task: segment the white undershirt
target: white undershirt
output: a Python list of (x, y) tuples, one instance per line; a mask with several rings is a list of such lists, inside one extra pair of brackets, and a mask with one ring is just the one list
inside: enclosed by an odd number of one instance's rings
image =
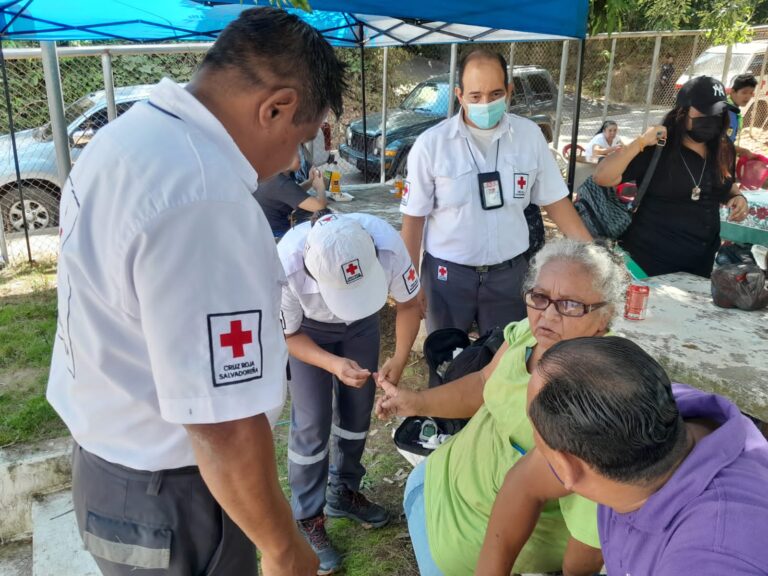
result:
[(470, 126), (467, 123), (467, 127), (472, 137), (473, 142), (480, 150), (484, 158), (487, 158), (488, 150), (490, 149), (493, 138), (496, 131), (496, 127), (486, 130)]

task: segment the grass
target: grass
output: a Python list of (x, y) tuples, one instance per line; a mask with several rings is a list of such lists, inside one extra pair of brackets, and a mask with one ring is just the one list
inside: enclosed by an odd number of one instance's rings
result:
[[(34, 267), (21, 267), (0, 271), (0, 447), (67, 435), (67, 429), (44, 398), (56, 325), (55, 266), (47, 264)], [(344, 556), (344, 575), (349, 576), (417, 576), (418, 572), (402, 510), (402, 498), (405, 478), (411, 467), (396, 451), (391, 438), (393, 422), (380, 422), (374, 416), (363, 460), (367, 471), (362, 488), (370, 499), (386, 507), (392, 515), (391, 523), (380, 530), (365, 530), (345, 519), (328, 520), (327, 528), (334, 544)], [(290, 497), (287, 474), (287, 450), (289, 407), (285, 407), (282, 422), (275, 430), (275, 443), (280, 481), (286, 496)], [(381, 359), (391, 356), (394, 346), (394, 308), (387, 305), (382, 312), (382, 334)], [(420, 387), (425, 380), (426, 368), (415, 355), (403, 375), (401, 386)]]
[(66, 433), (66, 429), (45, 399), (45, 390), (56, 325), (56, 291), (54, 285), (55, 268), (49, 264), (38, 267), (13, 268), (0, 273), (0, 446), (33, 441), (60, 436)]

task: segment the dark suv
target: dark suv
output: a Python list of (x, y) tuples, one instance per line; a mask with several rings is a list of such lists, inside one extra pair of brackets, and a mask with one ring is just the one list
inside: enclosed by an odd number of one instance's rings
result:
[[(443, 74), (429, 79), (417, 85), (404, 100), (400, 106), (389, 111), (387, 117), (387, 141), (384, 153), (387, 179), (406, 172), (407, 156), (416, 138), (424, 131), (445, 119), (447, 115), (449, 98), (454, 98), (454, 110), (458, 111), (460, 107), (449, 85), (449, 75)], [(550, 74), (546, 69), (536, 66), (515, 66), (512, 75), (514, 90), (510, 103), (509, 112), (529, 118), (539, 125), (547, 141), (552, 142), (552, 117), (556, 108), (557, 91)], [(362, 118), (351, 122), (346, 132), (346, 142), (339, 146), (340, 156), (363, 172), (365, 162)], [(366, 116), (368, 149), (368, 179), (377, 179), (380, 173), (381, 135), (381, 113), (374, 113)]]

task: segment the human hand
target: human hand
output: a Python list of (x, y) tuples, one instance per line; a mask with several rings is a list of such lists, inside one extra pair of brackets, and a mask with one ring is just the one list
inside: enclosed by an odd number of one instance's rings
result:
[(380, 376), (377, 380), (377, 386), (384, 391), (384, 395), (378, 398), (375, 408), (376, 416), (380, 419), (385, 420), (395, 416), (414, 416), (419, 414), (420, 409), (419, 400), (420, 396), (418, 392), (399, 388), (390, 382)]
[(363, 387), (371, 374), (370, 370), (362, 368), (356, 361), (345, 358), (338, 358), (334, 367), (333, 373), (342, 383), (350, 387), (359, 388)]
[(739, 194), (730, 198), (726, 204), (730, 211), (728, 219), (729, 222), (738, 222), (742, 221), (747, 217), (749, 210), (749, 206), (748, 202), (744, 196)]
[(385, 380), (397, 386), (401, 377), (404, 367), (404, 363), (398, 362), (391, 358), (387, 358), (386, 360), (379, 370), (379, 372), (374, 374), (374, 378), (377, 382), (381, 379)]
[(307, 541), (300, 535), (296, 533), (293, 538), (294, 542), (288, 553), (275, 557), (262, 553), (261, 568), (264, 576), (315, 576), (319, 567), (319, 559)]
[(323, 175), (321, 170), (313, 166), (310, 170), (308, 176), (309, 180), (311, 181), (311, 185), (314, 190), (318, 192), (325, 191), (325, 184)]
[(644, 147), (655, 146), (659, 140), (667, 139), (667, 131), (666, 127), (659, 125), (655, 125), (649, 127), (639, 138), (639, 140)]

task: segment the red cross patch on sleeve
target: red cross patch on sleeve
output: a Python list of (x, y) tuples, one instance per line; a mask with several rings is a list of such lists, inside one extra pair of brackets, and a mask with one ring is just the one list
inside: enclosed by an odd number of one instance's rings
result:
[(363, 273), (358, 259), (356, 259), (345, 263), (341, 266), (344, 276), (345, 282), (348, 284), (355, 282), (363, 277)]
[(410, 185), (408, 181), (407, 180), (403, 182), (403, 187), (401, 201), (401, 205), (403, 206), (407, 206), (408, 202), (409, 195), (410, 189)]
[(261, 339), (261, 330), (262, 310), (253, 310), (229, 313), (209, 314), (207, 318), (211, 359), (212, 378), (214, 387), (237, 384), (261, 378), (263, 373), (263, 353)]
[(419, 278), (412, 263), (402, 276), (404, 281), (408, 294), (413, 294), (417, 289), (419, 285)]
[(526, 198), (528, 192), (529, 184), (529, 177), (528, 173), (522, 173), (514, 172), (514, 191), (513, 198)]

